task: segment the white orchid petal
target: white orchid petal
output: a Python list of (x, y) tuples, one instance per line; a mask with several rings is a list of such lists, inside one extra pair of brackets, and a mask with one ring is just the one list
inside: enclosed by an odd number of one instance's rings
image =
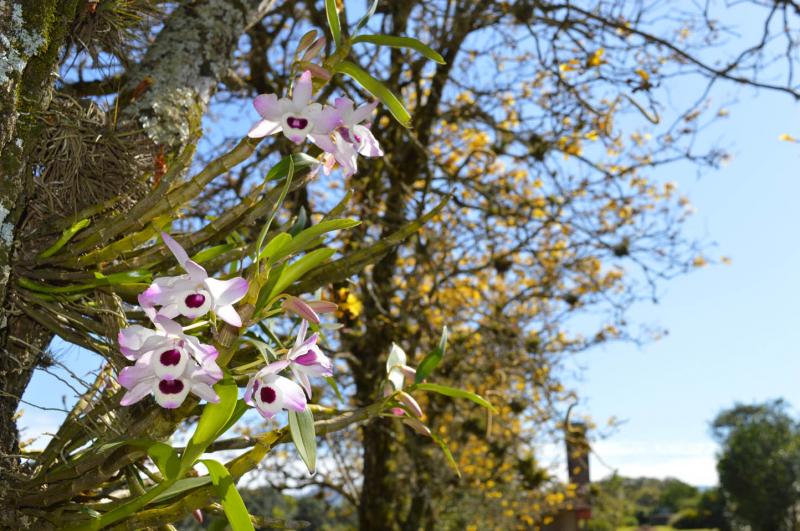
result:
[(215, 314), (221, 319), (230, 325), (236, 327), (241, 327), (243, 324), (241, 318), (233, 306), (229, 305), (227, 306), (218, 307), (214, 309)]
[(307, 106), (311, 99), (313, 89), (311, 72), (307, 69), (297, 80), (295, 84), (292, 96), (292, 101), (295, 106)]
[(254, 124), (248, 132), (247, 136), (250, 138), (263, 138), (263, 137), (275, 134), (281, 131), (281, 127), (279, 122), (264, 120), (260, 120)]
[(199, 382), (193, 382), (191, 388), (191, 392), (202, 399), (206, 400), (207, 402), (214, 403), (219, 402), (219, 397), (211, 386), (205, 383)]
[(212, 278), (205, 279), (204, 283), (212, 297), (215, 306), (224, 306), (233, 304), (241, 300), (246, 295), (249, 288), (248, 281), (242, 277), (237, 277), (227, 280), (219, 280)]

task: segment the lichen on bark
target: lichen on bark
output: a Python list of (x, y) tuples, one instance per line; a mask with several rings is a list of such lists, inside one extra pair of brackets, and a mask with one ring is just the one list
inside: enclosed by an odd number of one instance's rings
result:
[(274, 0), (204, 0), (179, 6), (169, 17), (164, 28), (149, 48), (142, 62), (131, 70), (125, 90), (137, 94), (123, 114), (128, 117), (137, 119), (148, 137), (156, 144), (174, 150), (184, 146), (198, 127), (204, 111), (222, 76), (229, 66), (232, 54), (242, 34), (265, 15), (274, 4)]

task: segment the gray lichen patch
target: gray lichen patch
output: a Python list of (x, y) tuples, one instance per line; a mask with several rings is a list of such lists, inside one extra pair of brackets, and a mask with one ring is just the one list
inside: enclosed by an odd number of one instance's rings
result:
[(6, 85), (15, 75), (23, 71), (29, 58), (42, 50), (46, 43), (44, 36), (40, 33), (26, 28), (21, 5), (17, 3), (11, 5), (5, 0), (0, 0), (0, 15), (7, 21), (1, 26), (8, 29), (0, 33), (0, 86)]
[(14, 225), (5, 221), (10, 212), (4, 206), (0, 205), (0, 245), (6, 248), (10, 248), (13, 243), (13, 237)]
[(144, 60), (132, 73), (127, 88), (132, 89), (149, 77), (153, 84), (126, 109), (126, 114), (137, 118), (149, 138), (157, 144), (171, 148), (179, 148), (188, 142), (193, 130), (199, 127), (200, 118), (219, 81), (229, 66), (231, 56), (239, 38), (246, 28), (264, 14), (272, 2), (263, 0), (207, 0), (178, 7), (171, 15), (155, 42), (150, 46)]

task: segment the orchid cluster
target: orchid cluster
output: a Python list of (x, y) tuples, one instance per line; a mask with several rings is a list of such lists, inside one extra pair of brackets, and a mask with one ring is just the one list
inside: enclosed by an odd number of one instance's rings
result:
[[(190, 392), (209, 402), (217, 402), (219, 398), (212, 387), (224, 376), (216, 361), (219, 352), (211, 345), (201, 343), (197, 337), (186, 334), (184, 328), (173, 319), (181, 316), (195, 320), (211, 312), (230, 325), (240, 327), (243, 322), (233, 305), (244, 297), (248, 290), (248, 283), (242, 276), (222, 281), (210, 277), (202, 266), (190, 259), (185, 250), (169, 235), (162, 233), (162, 239), (186, 273), (178, 276), (157, 278), (138, 298), (140, 305), (152, 323), (154, 328), (135, 325), (122, 329), (117, 337), (123, 356), (136, 363), (120, 371), (118, 381), (127, 391), (122, 398), (121, 406), (131, 405), (152, 394), (159, 405), (166, 408), (178, 408)], [(255, 407), (263, 417), (269, 419), (282, 410), (304, 411), (312, 392), (310, 377), (332, 377), (332, 362), (317, 345), (318, 333), (306, 338), (309, 323), (320, 324), (319, 314), (333, 312), (338, 306), (325, 300), (307, 302), (297, 297), (287, 296), (282, 305), (283, 310), (303, 318), (296, 341), (285, 359), (268, 364), (251, 378), (246, 388), (245, 402)], [(288, 368), (299, 383), (278, 374)]]
[(299, 144), (308, 139), (325, 152), (323, 169), (328, 175), (337, 162), (347, 177), (357, 172), (357, 156), (378, 157), (383, 155), (383, 151), (367, 125), (367, 120), (377, 105), (377, 101), (366, 103), (356, 107), (354, 102), (347, 98), (337, 98), (333, 107), (312, 101), (313, 87), (311, 71), (307, 70), (296, 80), (291, 97), (278, 98), (277, 94), (263, 94), (256, 97), (253, 104), (261, 119), (249, 130), (248, 137), (259, 138), (281, 132), (292, 142)]
[(248, 283), (242, 276), (224, 281), (210, 278), (203, 267), (191, 259), (183, 248), (166, 233), (162, 233), (162, 239), (186, 273), (178, 276), (157, 278), (138, 298), (138, 302), (156, 329), (135, 325), (122, 329), (117, 337), (122, 354), (136, 364), (125, 368), (119, 374), (118, 381), (127, 391), (120, 402), (122, 406), (132, 405), (151, 393), (159, 405), (170, 409), (179, 407), (190, 392), (210, 402), (217, 402), (219, 399), (212, 386), (224, 376), (216, 361), (219, 352), (211, 345), (201, 343), (196, 337), (185, 334), (182, 326), (173, 319), (179, 316), (196, 319), (211, 311), (221, 319), (234, 326), (242, 326), (242, 320), (232, 305), (244, 297), (248, 289)]

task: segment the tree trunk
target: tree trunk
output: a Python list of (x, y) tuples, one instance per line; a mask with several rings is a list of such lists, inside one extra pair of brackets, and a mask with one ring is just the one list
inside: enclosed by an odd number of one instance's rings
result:
[(34, 114), (48, 106), (59, 52), (67, 34), (67, 29), (74, 17), (77, 0), (28, 0), (12, 4), (0, 0), (0, 27), (3, 36), (10, 44), (4, 58), (0, 60), (0, 353), (0, 452), (2, 459), (0, 466), (4, 472), (11, 472), (17, 463), (13, 455), (18, 453), (18, 435), (14, 418), (20, 397), (28, 383), (32, 372), (51, 336), (48, 331), (16, 310), (12, 285), (15, 257), (25, 252), (18, 240), (18, 224), (25, 210), (30, 174), (25, 161), (33, 146), (38, 131)]

